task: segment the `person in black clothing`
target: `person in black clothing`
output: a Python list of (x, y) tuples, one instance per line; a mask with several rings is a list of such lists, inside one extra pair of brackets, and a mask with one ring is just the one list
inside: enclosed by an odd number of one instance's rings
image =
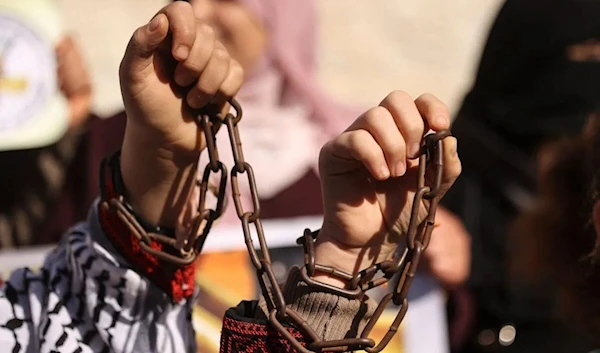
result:
[(595, 112), (591, 116), (582, 133), (575, 138), (566, 138), (546, 146), (539, 162), (539, 192), (538, 201), (533, 208), (518, 217), (510, 236), (523, 240), (521, 248), (514, 256), (515, 268), (527, 267), (526, 279), (531, 280), (549, 278), (559, 284), (557, 305), (562, 320), (570, 327), (588, 336), (596, 348), (591, 353), (600, 353), (600, 281), (599, 251), (600, 244), (600, 112)]
[[(438, 234), (464, 231), (449, 226), (456, 223), (471, 235), (472, 266), (466, 286), (475, 305), (472, 330), (459, 352), (587, 352), (590, 348), (582, 338), (571, 333), (568, 328), (558, 323), (555, 309), (556, 289), (552, 283), (523, 284), (515, 282), (509, 271), (509, 226), (516, 216), (530, 207), (535, 199), (536, 185), (535, 163), (540, 146), (547, 142), (578, 133), (589, 115), (600, 104), (600, 77), (599, 46), (596, 41), (600, 36), (600, 0), (508, 0), (503, 5), (493, 25), (482, 56), (474, 85), (467, 95), (452, 127), (453, 132), (460, 142), (459, 149), (463, 162), (463, 174), (443, 202), (445, 209), (440, 213)], [(451, 218), (456, 216), (462, 221), (462, 225)], [(443, 222), (449, 216), (452, 222)]]

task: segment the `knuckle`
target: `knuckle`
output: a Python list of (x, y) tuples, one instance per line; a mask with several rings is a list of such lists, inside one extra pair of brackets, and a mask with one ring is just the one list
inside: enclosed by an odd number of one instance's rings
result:
[(200, 80), (196, 86), (197, 89), (199, 94), (205, 96), (211, 96), (215, 95), (218, 89), (218, 87), (216, 87), (212, 81), (208, 81)]
[(352, 150), (354, 151), (355, 155), (363, 161), (366, 162), (371, 161), (375, 161), (377, 160), (379, 156), (376, 150), (372, 149), (365, 149), (361, 151), (360, 150), (360, 155), (355, 153), (359, 151), (356, 149)]
[(359, 130), (355, 130), (348, 133), (347, 138), (347, 142), (348, 146), (352, 149), (355, 149), (364, 143), (365, 134), (369, 134), (364, 130), (360, 129)]
[(334, 150), (334, 146), (339, 143), (339, 139), (340, 137), (337, 138), (329, 141), (322, 146), (319, 153), (319, 169), (321, 170), (327, 167), (328, 162), (332, 153), (331, 151)]
[(424, 132), (424, 123), (422, 119), (413, 119), (408, 122), (405, 123), (405, 127), (404, 128), (406, 132), (407, 136), (405, 136), (407, 139), (420, 141)]
[(349, 132), (348, 137), (348, 146), (351, 152), (355, 157), (364, 161), (377, 159), (378, 155), (377, 150), (372, 148), (368, 148), (366, 142), (369, 141), (370, 135), (367, 131), (361, 129)]
[(235, 61), (232, 61), (232, 65), (230, 65), (228, 76), (225, 82), (222, 86), (221, 89), (225, 95), (230, 96), (237, 94), (243, 82), (244, 78), (244, 72), (240, 65), (235, 63)]
[(234, 80), (240, 84), (244, 81), (245, 77), (245, 72), (242, 66), (235, 60), (231, 60), (230, 69), (229, 67), (230, 75), (233, 80)]
[(395, 141), (391, 143), (390, 143), (385, 150), (387, 154), (395, 156), (402, 156), (405, 154), (406, 146), (404, 142), (405, 141)]
[(425, 107), (430, 110), (435, 110), (441, 113), (445, 114), (449, 114), (449, 110), (447, 106), (434, 95), (430, 93), (424, 93), (417, 98), (416, 102), (420, 105)]
[(222, 46), (216, 46), (213, 51), (212, 56), (216, 61), (223, 62), (230, 61), (231, 59), (227, 49)]
[(201, 66), (200, 63), (195, 60), (185, 60), (182, 64), (181, 62), (182, 68), (186, 71), (198, 74), (203, 70), (204, 66)]
[(437, 98), (432, 94), (427, 92), (420, 95), (416, 100), (424, 102), (432, 102), (437, 101)]
[(179, 38), (179, 40), (191, 46), (193, 43), (195, 39), (195, 33), (192, 29), (187, 26), (180, 26), (173, 30), (175, 31)]
[(389, 112), (386, 108), (381, 106), (377, 106), (370, 109), (364, 114), (363, 118), (367, 125), (372, 125), (383, 119), (390, 116)]
[(398, 102), (413, 101), (412, 97), (406, 92), (404, 91), (399, 90), (395, 90), (388, 94), (388, 95), (385, 100), (391, 102)]
[(140, 47), (144, 41), (144, 28), (142, 27), (138, 27), (134, 32), (131, 39), (130, 45), (134, 45)]
[(217, 37), (216, 36), (215, 30), (213, 27), (206, 23), (198, 21), (197, 28), (198, 36), (204, 41), (208, 40), (212, 40)]

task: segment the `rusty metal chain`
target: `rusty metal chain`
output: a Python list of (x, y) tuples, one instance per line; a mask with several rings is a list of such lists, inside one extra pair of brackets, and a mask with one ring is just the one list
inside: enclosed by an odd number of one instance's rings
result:
[[(307, 229), (298, 242), (304, 246), (306, 264), (302, 269), (302, 276), (307, 285), (351, 298), (361, 298), (366, 290), (374, 288), (388, 282), (395, 274), (399, 274), (399, 280), (393, 291), (384, 297), (358, 338), (351, 338), (332, 341), (320, 341), (313, 329), (296, 313), (287, 306), (282, 291), (274, 273), (260, 217), (260, 207), (255, 178), (251, 165), (244, 160), (238, 124), (242, 117), (242, 110), (235, 100), (231, 101), (236, 114), (214, 115), (218, 122), (224, 124), (227, 128), (234, 159), (234, 165), (231, 172), (231, 181), (236, 212), (241, 222), (245, 241), (250, 258), (256, 270), (259, 283), (269, 311), (269, 323), (300, 352), (351, 351), (363, 349), (368, 352), (380, 352), (389, 342), (397, 330), (408, 308), (407, 295), (423, 252), (428, 246), (434, 224), (443, 167), (443, 149), (442, 140), (451, 134), (448, 130), (425, 136), (420, 158), (417, 190), (414, 197), (411, 216), (406, 238), (406, 247), (400, 247), (394, 258), (374, 265), (361, 271), (353, 276), (333, 268), (314, 264), (314, 235)], [(399, 306), (399, 312), (388, 331), (380, 343), (376, 345), (369, 335), (390, 301)], [(350, 282), (350, 289), (342, 289), (321, 283), (311, 279), (316, 271), (324, 272)], [(245, 210), (242, 202), (238, 177), (244, 173), (248, 181), (253, 206), (252, 210)], [(283, 322), (292, 323), (314, 341), (304, 348), (284, 327)], [(428, 211), (425, 221), (421, 222), (417, 219), (418, 211), (422, 204), (426, 205)], [(255, 247), (252, 237), (251, 227), (256, 230), (261, 256)], [(432, 186), (426, 185), (427, 171), (432, 166)], [(217, 155), (209, 149), (210, 164), (216, 165)], [(209, 130), (205, 129), (205, 135), (207, 140), (213, 140), (216, 136), (206, 134)], [(372, 279), (380, 271), (383, 276)]]
[[(413, 201), (405, 247), (399, 246), (394, 258), (371, 266), (359, 272), (353, 276), (330, 267), (315, 264), (313, 243), (318, 233), (305, 230), (304, 236), (296, 241), (304, 246), (306, 269), (302, 271), (303, 279), (310, 285), (319, 287), (323, 285), (309, 278), (317, 271), (322, 272), (349, 282), (349, 289), (341, 291), (350, 297), (357, 297), (366, 291), (385, 284), (395, 275), (399, 274), (398, 282), (393, 291), (384, 296), (359, 336), (366, 340), (390, 301), (400, 308), (393, 322), (381, 341), (377, 345), (372, 341), (361, 348), (368, 352), (379, 352), (383, 350), (397, 331), (408, 309), (407, 295), (410, 288), (423, 252), (428, 247), (435, 221), (435, 215), (439, 200), (438, 195), (442, 180), (443, 160), (443, 149), (442, 140), (450, 135), (450, 131), (446, 130), (425, 137), (419, 162), (417, 189)], [(428, 213), (423, 222), (418, 223), (417, 217), (419, 208), (425, 200)], [(428, 168), (433, 164), (433, 186), (426, 185)], [(312, 347), (322, 350), (330, 345), (320, 342), (312, 343)], [(342, 343), (352, 346), (352, 339), (347, 339)], [(378, 273), (382, 273), (380, 277), (373, 279)], [(355, 347), (360, 342), (355, 342)]]
[[(192, 223), (191, 230), (186, 239), (178, 239), (146, 230), (138, 220), (123, 195), (107, 200), (106, 206), (118, 216), (120, 220), (137, 240), (142, 250), (162, 260), (181, 266), (186, 266), (192, 264), (201, 252), (208, 234), (213, 224), (222, 214), (226, 204), (225, 198), (228, 172), (226, 166), (219, 160), (215, 137), (218, 125), (213, 118), (215, 114), (208, 111), (198, 117), (197, 123), (202, 130), (206, 138), (207, 149), (210, 159), (204, 170), (202, 177), (197, 183), (200, 189), (197, 214)], [(215, 208), (207, 208), (206, 203), (208, 192), (213, 193), (217, 200)], [(219, 182), (216, 187), (209, 184), (212, 174), (219, 174)], [(156, 242), (166, 246), (166, 250), (157, 250), (152, 246), (152, 242)]]
[[(216, 141), (217, 126), (226, 125), (234, 161), (231, 176), (234, 205), (241, 223), (245, 242), (251, 261), (256, 270), (258, 279), (269, 313), (269, 323), (299, 352), (305, 353), (320, 352), (341, 352), (361, 350), (373, 353), (382, 351), (397, 331), (408, 309), (407, 295), (422, 255), (429, 243), (434, 224), (443, 167), (443, 149), (442, 140), (451, 134), (448, 130), (428, 135), (424, 139), (420, 156), (417, 189), (414, 198), (405, 246), (399, 246), (393, 258), (371, 266), (353, 275), (315, 263), (314, 252), (314, 242), (318, 233), (307, 229), (297, 242), (303, 245), (306, 265), (300, 270), (303, 280), (308, 286), (349, 298), (362, 298), (366, 291), (382, 285), (398, 274), (398, 282), (394, 289), (383, 297), (359, 337), (328, 341), (322, 341), (310, 326), (295, 312), (286, 305), (283, 293), (274, 272), (260, 217), (260, 206), (254, 173), (251, 165), (244, 159), (238, 124), (242, 118), (242, 108), (233, 98), (230, 102), (235, 114), (223, 114), (207, 111), (198, 116), (196, 122), (203, 132), (206, 140), (209, 161), (199, 182), (200, 192), (198, 215), (193, 223), (193, 228), (188, 238), (179, 242), (160, 234), (147, 233), (124, 204), (122, 198), (110, 200), (109, 204), (138, 239), (142, 249), (164, 260), (181, 265), (190, 265), (200, 253), (212, 224), (222, 214), (225, 203), (225, 189), (227, 182), (227, 168), (219, 159)], [(399, 307), (399, 311), (383, 339), (377, 344), (368, 336), (390, 302)], [(317, 271), (350, 282), (349, 288), (343, 289), (318, 282), (312, 278)], [(245, 174), (249, 184), (252, 203), (252, 210), (244, 210), (238, 178)], [(206, 198), (211, 174), (219, 174), (219, 185), (214, 192), (217, 199), (214, 209), (206, 208)], [(313, 341), (305, 348), (284, 326), (284, 322), (295, 326)], [(150, 248), (150, 241), (157, 241), (170, 246), (171, 253)], [(422, 223), (417, 218), (418, 211), (423, 203), (427, 209), (427, 216)], [(256, 249), (252, 236), (252, 227), (256, 232), (260, 253)], [(433, 185), (426, 185), (428, 181)]]

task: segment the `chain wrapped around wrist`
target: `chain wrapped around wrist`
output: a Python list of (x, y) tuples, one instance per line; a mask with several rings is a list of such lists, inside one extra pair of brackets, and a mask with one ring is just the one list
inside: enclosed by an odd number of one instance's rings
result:
[[(260, 206), (253, 168), (244, 158), (238, 125), (242, 118), (242, 108), (233, 98), (230, 102), (235, 114), (224, 114), (207, 111), (201, 112), (195, 121), (205, 136), (209, 160), (199, 181), (200, 191), (198, 213), (189, 236), (182, 243), (162, 236), (147, 234), (121, 200), (111, 200), (111, 206), (120, 214), (124, 223), (139, 236), (141, 246), (147, 238), (160, 241), (171, 248), (170, 254), (143, 245), (142, 249), (164, 260), (180, 265), (191, 264), (200, 253), (212, 224), (223, 212), (228, 169), (219, 159), (216, 141), (217, 128), (222, 125), (226, 126), (234, 161), (231, 173), (232, 196), (237, 214), (240, 219), (245, 242), (251, 261), (256, 270), (258, 279), (269, 313), (268, 318), (270, 325), (286, 338), (297, 351), (305, 353), (318, 352), (339, 352), (363, 350), (372, 353), (382, 351), (397, 331), (408, 309), (407, 295), (423, 252), (428, 246), (433, 229), (440, 185), (442, 180), (443, 160), (442, 140), (451, 133), (447, 130), (427, 135), (423, 140), (419, 164), (418, 181), (404, 247), (400, 244), (393, 258), (373, 265), (353, 275), (334, 268), (315, 264), (314, 241), (318, 233), (307, 229), (297, 243), (303, 245), (305, 256), (305, 266), (300, 270), (304, 281), (308, 286), (349, 298), (362, 298), (368, 290), (382, 286), (398, 273), (399, 279), (394, 289), (384, 296), (359, 337), (328, 341), (321, 340), (310, 326), (294, 311), (287, 306), (283, 293), (274, 272), (260, 217)], [(381, 342), (376, 343), (369, 335), (391, 300), (400, 310)], [(238, 178), (245, 174), (249, 184), (253, 210), (244, 210)], [(213, 209), (205, 207), (211, 174), (218, 174), (220, 182), (214, 193), (217, 199), (216, 205)], [(340, 279), (349, 284), (348, 288), (344, 289), (313, 280), (316, 271)], [(308, 337), (312, 342), (305, 347), (293, 337), (285, 327), (283, 323), (294, 325)], [(424, 200), (428, 210), (425, 221), (418, 223), (417, 213)], [(252, 236), (252, 227), (256, 232), (260, 253), (256, 250)], [(426, 185), (428, 169), (431, 174), (432, 185)]]

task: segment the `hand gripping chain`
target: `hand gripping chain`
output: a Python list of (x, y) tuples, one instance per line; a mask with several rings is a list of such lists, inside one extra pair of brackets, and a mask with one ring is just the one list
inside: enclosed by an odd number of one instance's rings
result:
[[(443, 167), (443, 149), (442, 140), (450, 135), (450, 131), (446, 130), (426, 135), (423, 140), (419, 164), (417, 188), (412, 205), (412, 210), (404, 247), (401, 243), (393, 258), (373, 265), (353, 275), (315, 263), (314, 252), (314, 242), (318, 234), (307, 229), (297, 243), (303, 245), (305, 256), (305, 266), (300, 270), (305, 283), (320, 290), (341, 295), (348, 298), (362, 298), (367, 291), (387, 283), (393, 276), (398, 275), (398, 281), (391, 292), (385, 295), (375, 310), (359, 337), (328, 341), (321, 341), (312, 328), (295, 312), (286, 305), (281, 287), (277, 282), (260, 218), (260, 206), (254, 173), (251, 165), (244, 158), (238, 127), (243, 114), (240, 106), (233, 98), (230, 103), (236, 115), (204, 112), (199, 115), (196, 122), (204, 133), (209, 159), (199, 182), (200, 190), (198, 215), (193, 223), (193, 228), (187, 239), (181, 242), (163, 235), (147, 233), (124, 204), (116, 199), (111, 200), (111, 205), (117, 212), (122, 220), (139, 240), (142, 249), (164, 260), (180, 265), (191, 264), (200, 253), (213, 222), (222, 214), (225, 203), (225, 190), (227, 182), (227, 168), (219, 159), (216, 141), (216, 132), (222, 124), (227, 128), (234, 161), (231, 173), (232, 192), (236, 211), (241, 223), (245, 241), (251, 261), (256, 270), (261, 289), (269, 311), (269, 322), (297, 351), (305, 353), (318, 352), (341, 352), (361, 350), (371, 353), (382, 351), (397, 331), (408, 309), (407, 295), (422, 255), (429, 243), (434, 224)], [(400, 307), (395, 319), (381, 341), (377, 343), (368, 336), (390, 302)], [(350, 282), (349, 288), (342, 289), (316, 281), (312, 278), (317, 271)], [(238, 177), (244, 174), (248, 181), (253, 210), (245, 210), (242, 203)], [(312, 343), (305, 347), (296, 340), (284, 326), (284, 322), (295, 326), (311, 339)], [(149, 248), (150, 240), (158, 241), (175, 249), (179, 256)], [(206, 208), (206, 198), (209, 190), (215, 194), (217, 200), (215, 208)], [(426, 205), (428, 211), (424, 222), (418, 223), (417, 214), (421, 203)], [(209, 188), (209, 179), (213, 173), (218, 174), (220, 182), (214, 191)], [(255, 229), (261, 254), (256, 250), (251, 235), (251, 227)], [(429, 179), (432, 185), (425, 185)]]

